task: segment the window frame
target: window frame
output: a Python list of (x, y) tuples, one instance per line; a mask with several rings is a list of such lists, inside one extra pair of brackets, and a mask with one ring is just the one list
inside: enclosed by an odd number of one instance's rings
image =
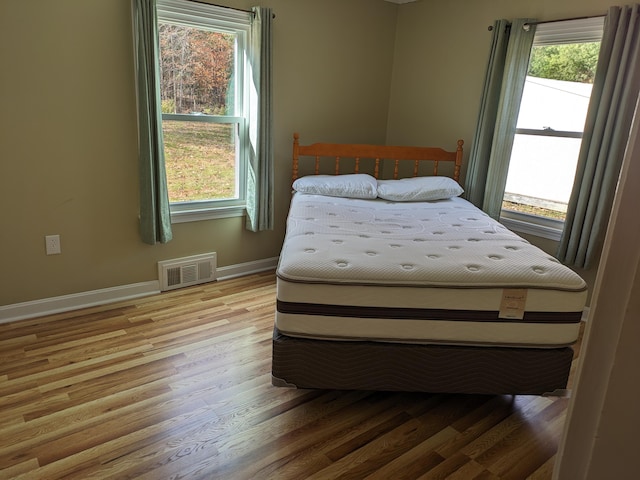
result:
[(171, 223), (179, 223), (212, 219), (244, 216), (246, 212), (246, 180), (249, 145), (248, 104), (248, 84), (246, 80), (248, 61), (247, 50), (251, 24), (252, 13), (209, 4), (198, 3), (187, 0), (157, 0), (157, 8), (158, 24), (164, 23), (236, 35), (234, 67), (235, 98), (233, 115), (181, 114), (162, 114), (162, 120), (197, 122), (237, 125), (237, 136), (238, 140), (236, 164), (236, 184), (237, 198), (204, 200), (170, 203)]
[[(542, 23), (537, 25), (533, 43), (533, 47), (577, 43), (601, 42), (604, 28), (604, 16), (562, 21)], [(561, 220), (524, 213), (511, 210), (501, 209), (500, 220), (505, 226), (511, 230), (544, 238), (559, 241), (561, 237), (565, 221)], [(514, 134), (568, 138), (583, 138), (583, 132), (576, 132), (546, 129), (515, 128)]]

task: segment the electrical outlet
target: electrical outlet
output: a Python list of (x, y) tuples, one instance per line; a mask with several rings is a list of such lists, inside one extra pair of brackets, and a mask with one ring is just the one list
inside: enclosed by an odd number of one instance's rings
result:
[(49, 255), (57, 254), (61, 254), (61, 250), (60, 235), (45, 235), (46, 254)]

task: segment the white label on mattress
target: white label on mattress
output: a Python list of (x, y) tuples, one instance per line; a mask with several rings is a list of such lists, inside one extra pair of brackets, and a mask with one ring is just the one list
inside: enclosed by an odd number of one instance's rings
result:
[(504, 289), (501, 302), (499, 314), (499, 318), (516, 319), (523, 320), (527, 295), (527, 289)]

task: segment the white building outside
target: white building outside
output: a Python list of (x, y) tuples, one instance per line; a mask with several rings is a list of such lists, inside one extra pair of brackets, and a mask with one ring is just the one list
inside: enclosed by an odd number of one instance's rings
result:
[[(510, 164), (504, 199), (516, 200), (524, 198), (524, 203), (565, 211), (573, 185), (581, 139), (548, 136), (516, 134)], [(540, 130), (549, 128), (557, 131), (582, 132), (592, 88), (591, 84), (527, 77), (523, 94), (517, 127)]]

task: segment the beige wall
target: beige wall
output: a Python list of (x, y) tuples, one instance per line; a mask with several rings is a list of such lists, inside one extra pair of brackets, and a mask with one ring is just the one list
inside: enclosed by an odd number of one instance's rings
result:
[[(245, 231), (242, 217), (174, 225), (174, 240), (166, 245), (148, 246), (139, 240), (137, 222), (138, 197), (136, 129), (130, 0), (3, 0), (0, 4), (0, 125), (0, 200), (3, 206), (0, 234), (0, 264), (2, 268), (0, 306), (157, 279), (156, 261), (216, 250), (220, 267), (278, 256), (288, 203), (292, 131), (299, 130), (304, 141), (324, 139), (378, 143), (385, 141), (397, 5), (373, 0), (268, 0), (277, 16), (274, 25), (274, 120), (276, 168), (276, 230), (257, 234)], [(44, 235), (61, 234), (62, 255), (45, 256)], [(228, 1), (222, 3), (248, 9), (255, 1)]]

